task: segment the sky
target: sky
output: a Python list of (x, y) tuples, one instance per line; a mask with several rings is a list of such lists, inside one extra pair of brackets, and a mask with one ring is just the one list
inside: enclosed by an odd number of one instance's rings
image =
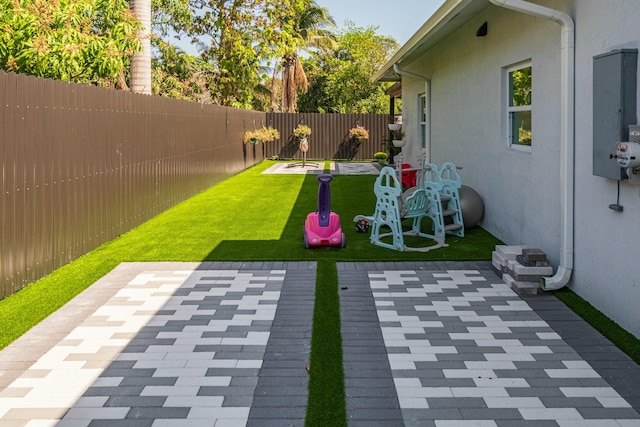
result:
[(350, 20), (358, 27), (379, 27), (376, 33), (380, 35), (393, 37), (401, 47), (427, 20), (444, 2), (444, 0), (315, 0), (319, 6), (327, 8), (334, 18), (339, 29), (345, 28), (345, 21)]
[[(378, 27), (376, 33), (379, 35), (392, 37), (402, 46), (446, 0), (316, 0), (316, 4), (327, 9), (334, 18), (338, 29), (344, 29), (346, 20), (350, 20), (358, 27)], [(185, 36), (184, 40), (174, 42), (186, 52), (193, 54), (197, 53), (196, 47), (190, 45)]]

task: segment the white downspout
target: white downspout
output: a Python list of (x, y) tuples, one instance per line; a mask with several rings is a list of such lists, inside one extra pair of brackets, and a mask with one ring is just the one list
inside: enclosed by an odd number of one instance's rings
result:
[[(430, 98), (430, 81), (427, 77), (423, 76), (403, 70), (396, 64), (393, 65), (394, 72), (399, 75), (425, 81), (425, 103), (429, 102)], [(430, 107), (431, 106), (427, 105), (427, 113), (425, 119), (426, 120), (425, 127), (426, 125), (425, 138), (426, 161), (428, 164), (431, 160), (431, 146), (430, 135), (431, 131), (430, 112)]]
[(554, 276), (542, 279), (542, 289), (548, 291), (562, 288), (569, 282), (573, 268), (573, 239), (574, 217), (574, 105), (575, 67), (574, 24), (573, 20), (567, 13), (531, 3), (521, 0), (489, 0), (495, 5), (531, 15), (543, 17), (560, 24), (561, 28), (561, 139), (560, 156), (561, 233), (560, 264)]

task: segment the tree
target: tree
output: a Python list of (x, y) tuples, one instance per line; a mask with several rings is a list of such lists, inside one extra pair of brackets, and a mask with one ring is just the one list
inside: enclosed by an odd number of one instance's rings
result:
[(300, 110), (307, 112), (361, 113), (388, 113), (388, 98), (384, 93), (390, 83), (372, 83), (371, 76), (383, 66), (397, 49), (398, 45), (394, 39), (376, 34), (377, 27), (360, 28), (348, 21), (347, 28), (337, 35), (337, 46), (334, 50), (315, 52), (305, 64), (314, 62), (318, 65), (311, 68), (309, 96), (300, 96)]
[[(281, 61), (282, 73), (281, 85), (282, 83), (281, 112), (296, 112), (298, 90), (304, 93), (308, 92), (308, 81), (298, 53), (300, 46), (304, 49), (313, 48), (323, 50), (328, 46), (334, 46), (334, 34), (326, 28), (335, 27), (335, 22), (326, 8), (319, 7), (314, 0), (301, 0), (295, 4), (293, 20), (293, 41), (283, 56)], [(275, 96), (275, 91), (272, 91), (272, 105), (276, 107)]]
[[(133, 92), (151, 94), (154, 87), (158, 88), (158, 82), (153, 82), (153, 77), (162, 79), (163, 73), (156, 69), (152, 70), (152, 54), (151, 49), (152, 45), (161, 46), (167, 46), (159, 36), (165, 36), (172, 30), (179, 33), (189, 28), (192, 21), (192, 15), (189, 6), (189, 0), (130, 0), (130, 7), (141, 24), (142, 28), (139, 32), (139, 39), (142, 45), (142, 50), (134, 55), (131, 60), (131, 87)], [(160, 54), (170, 51), (159, 49)], [(178, 94), (173, 91), (169, 91), (173, 96)], [(152, 28), (156, 34), (152, 33)], [(166, 83), (172, 79), (167, 79)]]
[[(283, 56), (288, 46), (295, 42), (292, 29), (295, 7), (299, 0), (153, 0), (151, 45), (153, 49), (152, 74), (153, 92), (168, 96), (214, 103), (242, 108), (267, 109), (270, 93), (265, 85), (271, 58)], [(201, 53), (198, 59), (179, 50), (163, 39), (171, 33), (190, 37), (193, 43), (197, 43)]]
[(251, 108), (256, 101), (256, 95), (268, 78), (264, 68), (275, 55), (282, 56), (285, 47), (291, 45), (293, 6), (296, 0), (192, 0), (190, 4), (192, 9), (200, 10), (193, 18), (193, 24), (187, 31), (194, 41), (200, 43), (202, 58), (211, 64), (212, 75), (209, 80), (209, 89), (214, 103), (242, 108)]
[(155, 40), (154, 44), (158, 53), (152, 60), (152, 92), (161, 96), (203, 103), (212, 103), (212, 96), (209, 90), (209, 80), (213, 74), (213, 70), (210, 64), (199, 57), (187, 54), (171, 44), (165, 43), (160, 40)]
[(152, 90), (151, 80), (151, 0), (130, 0), (130, 6), (141, 25), (138, 34), (142, 49), (131, 58), (131, 90), (136, 93), (151, 94)]
[(125, 0), (0, 0), (0, 29), (0, 66), (2, 70), (74, 82), (123, 87), (130, 57), (141, 48), (137, 35), (139, 24), (129, 9)]
[(193, 24), (193, 12), (190, 7), (190, 0), (151, 0), (151, 17), (152, 39), (161, 39), (167, 36), (172, 32), (180, 36), (185, 35), (188, 30)]

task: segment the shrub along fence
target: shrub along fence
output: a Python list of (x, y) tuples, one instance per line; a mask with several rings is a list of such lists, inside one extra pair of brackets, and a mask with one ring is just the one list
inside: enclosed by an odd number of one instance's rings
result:
[[(389, 116), (344, 115), (270, 114), (188, 102), (0, 72), (0, 254), (0, 299), (124, 233), (178, 203), (230, 176), (273, 156), (296, 157), (297, 145), (290, 136), (292, 129), (301, 121), (312, 127), (310, 158), (339, 158), (370, 159), (379, 149)], [(280, 141), (257, 145), (243, 143), (244, 132), (268, 123), (281, 132)], [(370, 139), (353, 148), (344, 138), (352, 124), (358, 121), (370, 130)]]

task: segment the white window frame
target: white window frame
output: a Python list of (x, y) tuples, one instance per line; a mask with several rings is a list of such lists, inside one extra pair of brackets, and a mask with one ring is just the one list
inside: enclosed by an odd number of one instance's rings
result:
[[(511, 80), (510, 76), (512, 72), (528, 68), (533, 68), (531, 59), (504, 68), (504, 88), (505, 122), (505, 133), (508, 147), (515, 150), (527, 152), (531, 152), (533, 144), (533, 137), (530, 145), (514, 143), (514, 136), (512, 132), (514, 128), (513, 121), (514, 114), (524, 112), (529, 112), (532, 118), (533, 106), (533, 92), (531, 102), (529, 105), (517, 106), (513, 106), (511, 100), (512, 93)], [(533, 71), (532, 73), (532, 93), (533, 91)]]
[(426, 144), (426, 140), (428, 120), (429, 111), (428, 100), (426, 93), (422, 93), (418, 95), (418, 114), (419, 132), (420, 148), (425, 148)]

